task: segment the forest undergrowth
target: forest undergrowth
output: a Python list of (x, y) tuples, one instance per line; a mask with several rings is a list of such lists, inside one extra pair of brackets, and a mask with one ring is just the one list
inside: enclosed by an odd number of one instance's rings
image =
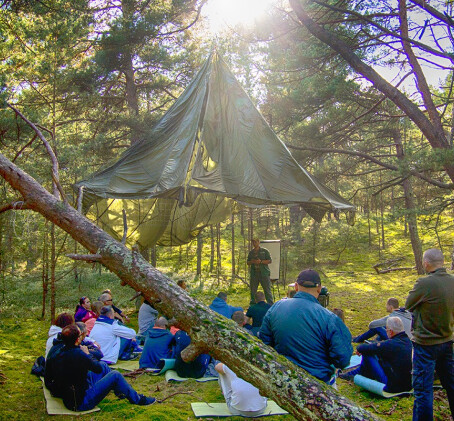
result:
[[(13, 279), (3, 279), (0, 315), (0, 420), (70, 419), (72, 417), (49, 416), (47, 414), (40, 380), (29, 373), (36, 358), (43, 354), (50, 322), (48, 317), (40, 321), (42, 294), (39, 269), (34, 272), (20, 275)], [(403, 304), (408, 293), (418, 276), (414, 270), (397, 271), (378, 275), (372, 267), (378, 262), (377, 250), (352, 237), (340, 254), (337, 243), (327, 241), (318, 256), (316, 266), (322, 274), (323, 281), (330, 293), (329, 309), (340, 308), (344, 310), (346, 324), (353, 335), (361, 334), (371, 320), (385, 315), (385, 305), (388, 297), (396, 297)], [(83, 417), (90, 420), (113, 419), (160, 420), (165, 421), (195, 419), (190, 406), (190, 402), (224, 402), (217, 382), (197, 383), (192, 380), (181, 383), (166, 383), (164, 377), (144, 374), (135, 379), (129, 380), (138, 391), (162, 399), (177, 392), (163, 403), (145, 407), (138, 407), (117, 399), (112, 393), (99, 405), (101, 411)], [(114, 295), (114, 302), (131, 316), (130, 326), (137, 329), (137, 310), (134, 302), (129, 300), (135, 292), (128, 287), (121, 287), (118, 278), (106, 271), (86, 267), (83, 282), (77, 282), (71, 277), (63, 277), (57, 284), (57, 313), (63, 311), (74, 311), (78, 298), (83, 295), (89, 296), (93, 302), (105, 288), (110, 288)], [(399, 397), (386, 400), (367, 392), (350, 382), (338, 379), (339, 392), (385, 420), (411, 420), (413, 397)], [(189, 285), (189, 293), (208, 305), (220, 289), (229, 290), (229, 303), (247, 308), (249, 299), (247, 288), (239, 280), (233, 284), (207, 276), (202, 279), (196, 279), (187, 273), (177, 273), (168, 261), (168, 266), (161, 264), (167, 260), (162, 259), (158, 264), (158, 268), (175, 280), (184, 277)], [(387, 249), (381, 251), (381, 260), (403, 255), (406, 261), (403, 265), (411, 264), (411, 249), (409, 241), (398, 224), (388, 224), (387, 229)], [(436, 391), (434, 404), (436, 420), (449, 420), (449, 408), (444, 391)], [(303, 268), (297, 247), (289, 257), (289, 266), (287, 283), (295, 279), (298, 272)], [(430, 233), (422, 231), (423, 248), (434, 247), (438, 245)], [(452, 235), (447, 231), (442, 233), (442, 242), (446, 245), (452, 243)], [(285, 294), (285, 285), (273, 288), (277, 299)], [(289, 415), (283, 416), (265, 417), (269, 421), (279, 420), (286, 421), (294, 418)]]

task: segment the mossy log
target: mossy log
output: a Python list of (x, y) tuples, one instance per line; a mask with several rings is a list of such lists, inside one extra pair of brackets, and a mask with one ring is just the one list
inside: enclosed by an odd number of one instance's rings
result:
[(0, 154), (0, 175), (16, 190), (21, 194), (28, 208), (38, 212), (68, 233), (91, 253), (101, 256), (100, 261), (104, 266), (116, 274), (123, 282), (143, 294), (148, 300), (159, 303), (158, 308), (165, 314), (174, 316), (179, 326), (190, 334), (193, 343), (186, 350), (184, 357), (188, 361), (194, 358), (200, 353), (209, 353), (215, 358), (225, 363), (242, 378), (258, 387), (263, 395), (272, 399), (300, 420), (376, 420), (376, 417), (339, 394), (332, 388), (314, 378), (266, 345), (237, 326), (234, 322), (216, 314), (181, 289), (171, 280), (144, 260), (140, 253), (132, 251), (100, 229), (68, 204), (59, 200), (46, 191), (39, 183)]

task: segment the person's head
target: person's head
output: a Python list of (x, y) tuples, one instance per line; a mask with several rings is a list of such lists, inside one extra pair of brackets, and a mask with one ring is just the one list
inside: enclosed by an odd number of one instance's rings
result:
[(287, 287), (287, 297), (290, 298), (291, 298), (290, 295), (292, 292), (293, 291), (297, 292), (297, 283), (296, 282), (289, 284)]
[(113, 301), (112, 302), (112, 297), (110, 293), (105, 292), (99, 297), (99, 301), (104, 302), (102, 303), (106, 306), (111, 306)]
[(386, 307), (387, 312), (391, 313), (396, 310), (399, 309), (399, 303), (398, 299), (394, 298), (389, 298), (387, 302)]
[(63, 328), (62, 332), (61, 333), (61, 338), (64, 344), (65, 345), (69, 347), (77, 345), (82, 341), (78, 339), (80, 339), (81, 333), (79, 329), (74, 323)]
[(288, 298), (293, 298), (298, 291), (296, 290), (298, 289), (294, 289), (288, 292)]
[(181, 288), (185, 290), (187, 289), (187, 286), (185, 280), (178, 280), (177, 283), (177, 285)]
[(115, 314), (113, 309), (112, 306), (103, 306), (101, 309), (100, 315), (107, 317), (111, 319), (114, 319), (114, 314)]
[(85, 309), (86, 310), (90, 310), (91, 308), (91, 303), (89, 298), (85, 296), (82, 296), (79, 301), (79, 305)]
[(298, 276), (296, 282), (298, 291), (306, 292), (312, 295), (316, 298), (319, 296), (321, 289), (321, 280), (319, 274), (315, 270), (311, 269), (306, 269), (301, 272)]
[(217, 298), (219, 298), (227, 302), (227, 293), (223, 292), (219, 292), (217, 296)]
[(388, 317), (386, 324), (386, 330), (388, 338), (391, 338), (400, 333), (404, 331), (404, 326), (402, 320), (398, 317)]
[(87, 335), (87, 330), (86, 326), (84, 322), (75, 322), (76, 326), (79, 328), (81, 337), (83, 341)]
[(264, 301), (265, 301), (265, 296), (264, 292), (260, 291), (258, 291), (255, 295), (256, 304), (257, 303)]
[(92, 311), (95, 313), (98, 318), (101, 310), (104, 305), (105, 304), (101, 301), (95, 301), (92, 305)]
[(240, 311), (235, 311), (232, 316), (232, 320), (236, 322), (240, 327), (243, 327), (245, 323), (245, 317), (244, 312), (239, 310)]
[(105, 289), (102, 293), (102, 294), (106, 293), (112, 296), (111, 290), (109, 289)]
[(342, 321), (343, 322), (345, 323), (344, 311), (343, 310), (338, 308), (334, 308), (332, 311), (335, 315), (339, 317)]
[(72, 314), (65, 312), (58, 315), (53, 324), (63, 329), (65, 327), (74, 323), (74, 318)]
[(425, 251), (423, 255), (423, 265), (426, 272), (427, 273), (433, 272), (435, 270), (441, 267), (443, 267), (444, 263), (444, 259), (443, 254), (439, 249), (432, 248)]
[(156, 321), (154, 325), (154, 327), (158, 328), (165, 329), (167, 328), (169, 323), (167, 319), (164, 317), (159, 317)]
[(252, 242), (253, 248), (257, 249), (258, 247), (259, 249), (260, 244), (260, 240), (259, 238), (256, 238), (252, 239)]

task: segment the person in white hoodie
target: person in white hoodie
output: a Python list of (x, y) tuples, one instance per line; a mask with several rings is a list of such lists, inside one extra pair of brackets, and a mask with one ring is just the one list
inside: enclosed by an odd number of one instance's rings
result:
[(54, 322), (51, 326), (48, 332), (48, 339), (46, 345), (45, 358), (46, 358), (53, 344), (54, 339), (56, 339), (58, 335), (66, 325), (74, 324), (74, 318), (72, 314), (65, 312), (58, 315)]
[(104, 306), (101, 310), (100, 315), (96, 321), (90, 333), (90, 337), (97, 342), (100, 346), (104, 355), (102, 360), (109, 364), (115, 364), (118, 359), (123, 360), (131, 359), (133, 350), (138, 348), (135, 341), (136, 334), (135, 330), (120, 324), (115, 318), (115, 314), (113, 308), (110, 306)]

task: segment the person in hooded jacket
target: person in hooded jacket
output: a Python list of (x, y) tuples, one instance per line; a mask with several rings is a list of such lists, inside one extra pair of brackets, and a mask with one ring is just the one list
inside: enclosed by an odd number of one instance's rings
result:
[(58, 335), (62, 330), (65, 327), (71, 324), (74, 324), (74, 317), (69, 313), (65, 312), (58, 315), (54, 322), (50, 327), (48, 333), (48, 338), (46, 344), (45, 359), (53, 345), (54, 339), (56, 339)]
[(168, 322), (166, 318), (160, 317), (155, 323), (154, 327), (148, 330), (146, 335), (145, 344), (139, 363), (140, 368), (158, 368), (160, 360), (170, 358), (172, 353), (172, 346), (175, 342), (174, 336), (167, 330)]
[(239, 311), (243, 311), (242, 307), (237, 307), (231, 306), (227, 304), (227, 293), (223, 292), (219, 292), (217, 296), (210, 305), (209, 308), (214, 311), (224, 316), (230, 320), (234, 312)]

